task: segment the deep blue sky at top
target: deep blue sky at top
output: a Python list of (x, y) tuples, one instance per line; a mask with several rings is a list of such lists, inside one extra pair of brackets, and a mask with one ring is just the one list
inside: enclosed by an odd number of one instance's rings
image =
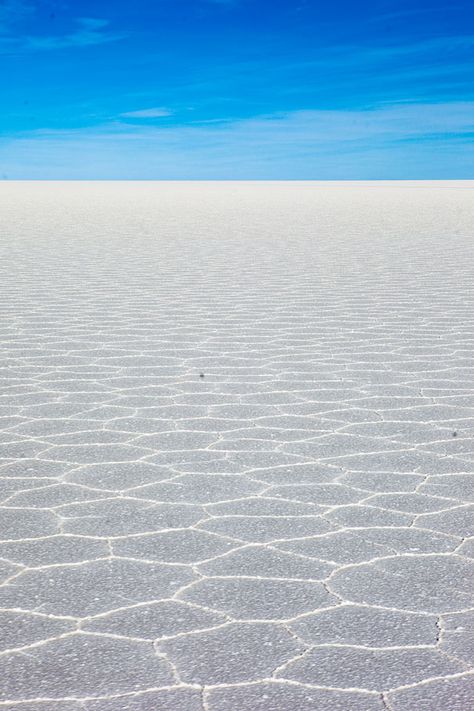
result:
[(469, 0), (203, 0), (0, 0), (0, 174), (10, 178), (289, 178), (340, 179), (375, 178), (474, 178), (474, 62), (474, 4)]

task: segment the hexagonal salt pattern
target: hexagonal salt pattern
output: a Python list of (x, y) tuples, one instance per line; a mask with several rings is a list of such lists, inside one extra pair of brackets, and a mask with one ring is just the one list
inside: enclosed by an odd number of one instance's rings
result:
[(2, 248), (0, 271), (0, 711), (466, 711), (474, 705), (473, 519), (474, 417), (473, 183), (399, 184), (247, 183), (32, 183), (1, 184)]

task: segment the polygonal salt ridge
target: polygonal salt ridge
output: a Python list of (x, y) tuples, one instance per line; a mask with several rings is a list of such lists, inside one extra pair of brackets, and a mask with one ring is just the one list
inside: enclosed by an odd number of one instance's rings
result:
[[(108, 424), (121, 417), (133, 416), (135, 413), (135, 409), (131, 407), (125, 407), (118, 404), (110, 403), (106, 403), (100, 406), (94, 405), (91, 402), (87, 407), (84, 403), (81, 407), (74, 404), (75, 412), (71, 413), (70, 419), (75, 422), (79, 422), (83, 420), (88, 421), (89, 420)], [(54, 410), (50, 416), (61, 416), (59, 411), (57, 415)], [(73, 407), (71, 404), (69, 407)]]
[(473, 598), (470, 582), (473, 571), (473, 562), (454, 553), (434, 554), (418, 554), (393, 556), (366, 563), (345, 566), (332, 573), (326, 584), (328, 590), (343, 597), (346, 601), (390, 607), (402, 610), (439, 614), (450, 612), (462, 611), (472, 606)]
[(279, 415), (281, 412), (278, 406), (267, 404), (257, 405), (259, 404), (230, 403), (232, 404), (213, 404), (209, 406), (209, 414), (213, 417), (218, 417), (253, 420), (260, 417)]
[(460, 505), (460, 501), (453, 498), (448, 498), (436, 496), (430, 496), (417, 491), (412, 493), (392, 493), (371, 495), (363, 500), (364, 504), (372, 505), (409, 514), (421, 514), (447, 511)]
[(46, 439), (29, 438), (25, 436), (15, 434), (8, 432), (0, 432), (0, 450), (1, 462), (4, 463), (5, 461), (24, 458), (33, 458), (48, 445)]
[(309, 645), (339, 645), (370, 648), (433, 647), (437, 644), (439, 633), (436, 616), (373, 606), (345, 603), (336, 607), (309, 613), (298, 617), (288, 623), (289, 628)]
[[(291, 635), (282, 625), (264, 622), (230, 622), (217, 629), (183, 635), (156, 643), (157, 650), (165, 654), (177, 671), (182, 682), (207, 686), (216, 684), (237, 683), (249, 681), (258, 681), (270, 677), (274, 669), (304, 651), (304, 646)], [(231, 647), (233, 651), (232, 655), (223, 658), (222, 650)]]
[(298, 431), (306, 431), (309, 435), (314, 431), (319, 431), (321, 428), (326, 429), (332, 426), (331, 420), (325, 420), (321, 417), (317, 417), (310, 415), (279, 415), (255, 418), (253, 421), (258, 428), (269, 428), (273, 431), (280, 431), (282, 432), (295, 430)]
[(81, 710), (90, 711), (117, 711), (117, 707), (122, 711), (148, 711), (155, 709), (163, 711), (205, 711), (202, 702), (202, 690), (188, 687), (184, 685), (153, 691), (138, 692), (131, 695), (82, 702)]
[(296, 536), (307, 537), (336, 529), (320, 516), (308, 515), (297, 516), (277, 515), (249, 516), (241, 515), (231, 516), (225, 515), (208, 519), (196, 524), (196, 528), (229, 536), (244, 543), (249, 542), (262, 543), (290, 539)]
[(452, 429), (448, 427), (443, 427), (438, 423), (426, 423), (414, 421), (412, 422), (396, 421), (392, 422), (386, 420), (382, 421), (353, 423), (345, 426), (342, 431), (346, 433), (358, 435), (368, 435), (371, 437), (376, 437), (389, 438), (393, 441), (398, 441), (408, 445), (420, 444), (435, 441), (452, 436)]
[(106, 537), (111, 538), (136, 534), (151, 533), (172, 528), (182, 528), (186, 526), (191, 526), (206, 518), (203, 507), (185, 503), (157, 503), (146, 500), (124, 497), (122, 498), (110, 498), (88, 503), (69, 504), (58, 509), (63, 519), (62, 532), (95, 537)]
[[(187, 456), (177, 457), (165, 457), (171, 469), (179, 474), (237, 474), (253, 480), (252, 472), (242, 472), (242, 468), (239, 464), (228, 459), (227, 455), (223, 453), (212, 459), (207, 458), (202, 458), (193, 459), (197, 452), (193, 452), (191, 459), (188, 452)], [(151, 461), (163, 461), (163, 455), (157, 457), (153, 457)]]
[(22, 655), (20, 665), (17, 655), (0, 656), (0, 672), (5, 682), (0, 693), (0, 700), (22, 700), (74, 698), (103, 696), (140, 691), (142, 689), (173, 685), (176, 681), (172, 667), (164, 658), (156, 654), (149, 643), (105, 637), (78, 632), (66, 637), (50, 641), (29, 650), (28, 655)]
[(39, 489), (59, 483), (59, 479), (53, 478), (25, 478), (21, 477), (17, 478), (10, 477), (0, 478), (0, 503), (3, 504), (10, 500), (12, 496), (19, 492), (27, 492), (35, 489)]
[[(112, 381), (114, 374), (121, 372), (116, 368), (103, 365), (97, 366), (93, 364), (94, 356), (92, 351), (88, 350), (87, 355), (86, 362), (80, 362), (58, 365), (54, 371), (50, 370), (36, 376), (35, 380), (42, 384), (58, 381), (74, 381), (78, 380), (92, 383), (104, 381), (115, 392)], [(64, 348), (64, 342), (60, 342), (59, 347)], [(74, 344), (70, 344), (72, 348)]]
[(407, 450), (400, 445), (390, 440), (355, 436), (341, 433), (325, 435), (296, 442), (285, 442), (280, 446), (280, 450), (286, 453), (291, 453), (299, 455), (313, 457), (325, 463), (339, 463), (334, 460), (340, 460), (339, 464), (345, 465), (345, 459), (354, 455), (358, 456), (363, 453), (376, 454), (380, 457), (386, 452), (393, 457), (395, 453), (405, 454)]
[(466, 473), (464, 474), (444, 474), (428, 476), (423, 481), (418, 488), (419, 493), (436, 496), (445, 497), (453, 497), (465, 502), (474, 501), (474, 486), (473, 488), (474, 477), (472, 473)]
[[(123, 433), (128, 433), (130, 437), (130, 441), (140, 436), (146, 436), (155, 434), (181, 430), (186, 428), (184, 421), (179, 420), (175, 421), (171, 421), (164, 419), (156, 419), (148, 418), (144, 415), (141, 417), (129, 417), (119, 418), (109, 422), (106, 425), (107, 431)], [(199, 428), (189, 427), (190, 430), (201, 431)], [(218, 434), (215, 432), (217, 438)]]
[(47, 419), (70, 418), (74, 420), (79, 419), (98, 419), (97, 414), (99, 411), (108, 409), (112, 406), (101, 408), (93, 407), (85, 403), (80, 404), (76, 403), (52, 402), (47, 404), (31, 405), (22, 409), (21, 415), (33, 419)]
[(329, 593), (325, 584), (321, 582), (296, 579), (259, 577), (254, 574), (253, 576), (221, 577), (216, 576), (195, 581), (180, 590), (175, 597), (181, 600), (207, 607), (241, 621), (282, 621), (307, 612), (337, 604), (340, 599), (335, 595)]
[(344, 469), (342, 475), (337, 479), (338, 483), (349, 485), (359, 489), (366, 490), (368, 494), (373, 493), (383, 493), (392, 492), (396, 493), (411, 492), (415, 491), (419, 485), (423, 483), (426, 479), (426, 475), (409, 472), (399, 473), (387, 472), (357, 472)]
[(261, 497), (249, 496), (245, 498), (236, 498), (233, 500), (206, 505), (206, 510), (212, 517), (227, 516), (255, 516), (259, 517), (268, 516), (295, 516), (310, 515), (315, 516), (319, 515), (325, 511), (327, 507), (322, 507), (315, 504), (290, 501), (283, 499), (260, 496)]
[[(159, 374), (162, 370), (159, 366), (165, 365), (164, 359), (167, 357), (162, 348), (157, 348), (155, 353), (148, 353), (152, 358), (152, 362), (147, 364), (143, 362), (145, 355), (139, 356), (141, 362), (134, 365), (127, 363), (126, 370), (122, 367), (113, 368), (112, 365), (107, 366), (112, 370), (112, 374), (107, 377), (107, 383), (117, 389), (118, 395), (138, 393), (142, 393), (149, 396), (150, 394), (160, 397), (172, 397), (176, 392), (182, 389), (163, 384)], [(106, 367), (103, 361), (97, 366), (97, 372), (103, 376)], [(158, 372), (153, 372), (153, 367), (158, 368)]]
[(242, 474), (237, 475), (231, 474), (213, 474), (189, 473), (174, 477), (173, 481), (153, 484), (134, 491), (133, 496), (159, 502), (183, 503), (207, 505), (217, 502), (238, 499), (263, 492), (266, 488), (265, 484), (256, 482)]
[(455, 552), (463, 556), (470, 558), (474, 558), (474, 536), (465, 539), (458, 547)]
[[(168, 466), (183, 472), (191, 471), (195, 472), (208, 473), (209, 467), (215, 467), (209, 471), (229, 473), (244, 473), (244, 467), (234, 459), (230, 460), (230, 454), (225, 452), (217, 452), (206, 449), (204, 450), (189, 450), (185, 451), (175, 450), (169, 450), (147, 456), (144, 461), (153, 464)], [(224, 467), (223, 469), (215, 468), (216, 467)]]
[(16, 564), (30, 568), (91, 561), (96, 559), (109, 557), (110, 549), (106, 541), (87, 537), (70, 535), (55, 534), (43, 537), (4, 542), (0, 542), (0, 556)]
[[(3, 395), (1, 397), (2, 404), (5, 408), (10, 406), (11, 407), (19, 406), (18, 410), (9, 409), (9, 414), (13, 414), (17, 413), (21, 416), (25, 415), (29, 405), (34, 406), (35, 404), (41, 406), (48, 404), (53, 404), (58, 398), (53, 394), (37, 392), (39, 393), (35, 393), (9, 396)], [(6, 414), (7, 410), (3, 410)]]
[(72, 469), (72, 464), (65, 462), (61, 462), (53, 460), (42, 460), (26, 458), (8, 462), (0, 466), (0, 473), (1, 477), (25, 478), (30, 478), (34, 479), (41, 478), (51, 478), (60, 477)]
[(192, 528), (187, 529), (183, 528), (144, 535), (127, 536), (110, 540), (111, 549), (116, 556), (143, 559), (151, 561), (197, 565), (205, 561), (217, 559), (229, 552), (240, 547), (242, 542), (229, 537)]
[(80, 445), (56, 445), (45, 448), (38, 455), (38, 459), (55, 459), (72, 463), (81, 464), (105, 463), (116, 462), (135, 461), (153, 454), (153, 448), (136, 447), (126, 444), (82, 444)]
[(56, 617), (33, 611), (0, 610), (0, 653), (3, 654), (17, 649), (28, 648), (36, 644), (62, 637), (76, 630), (77, 626), (76, 621), (70, 617)]
[(156, 406), (152, 403), (146, 404), (142, 407), (138, 406), (130, 412), (125, 414), (126, 418), (134, 416), (140, 418), (152, 419), (162, 421), (166, 421), (170, 424), (174, 422), (180, 422), (185, 419), (206, 417), (209, 415), (207, 407), (187, 405), (180, 405), (172, 402)]
[(463, 537), (471, 537), (474, 533), (474, 505), (466, 505), (449, 508), (451, 509), (429, 514), (418, 515), (414, 521), (414, 526), (421, 527), (441, 532), (452, 535), (457, 535)]
[[(234, 451), (227, 454), (226, 459), (238, 464), (242, 473), (254, 473), (261, 469), (266, 469), (270, 467), (280, 466), (304, 463), (314, 463), (313, 459), (293, 455), (289, 455), (278, 452), (263, 451), (255, 452), (244, 451), (242, 452)], [(208, 451), (208, 455), (213, 453)]]
[(8, 507), (2, 506), (0, 520), (0, 541), (13, 540), (18, 540), (52, 535), (60, 532), (60, 519), (55, 513), (49, 510), (38, 510), (30, 508), (20, 507)]
[(325, 464), (334, 464), (355, 472), (373, 472), (416, 473), (423, 468), (423, 465), (431, 467), (431, 471), (426, 473), (436, 473), (436, 468), (443, 467), (443, 463), (440, 457), (426, 453), (422, 453), (413, 449), (402, 449), (400, 448), (395, 451), (394, 449), (381, 452), (374, 450), (373, 451), (359, 454), (350, 454), (337, 457), (329, 457), (323, 460)]
[(22, 417), (22, 422), (13, 427), (7, 431), (28, 437), (38, 437), (44, 440), (54, 436), (72, 434), (94, 430), (101, 432), (103, 431), (97, 428), (97, 420), (68, 420), (60, 418), (53, 419), (49, 418), (42, 418), (35, 420), (26, 420)]
[(460, 432), (460, 436), (447, 438), (440, 441), (422, 445), (419, 445), (420, 450), (428, 451), (432, 453), (455, 456), (471, 459), (474, 455), (474, 447), (472, 439), (472, 433), (468, 433), (464, 436)]
[[(83, 408), (97, 408), (101, 406), (106, 406), (113, 405), (117, 400), (117, 396), (106, 392), (102, 393), (90, 392), (75, 392), (68, 394), (62, 394), (60, 400), (62, 403), (73, 404), (81, 404)], [(84, 411), (75, 416), (79, 421), (86, 412)]]
[(472, 667), (474, 664), (474, 609), (464, 612), (442, 615), (439, 621), (439, 625), (441, 632), (439, 642), (439, 649), (451, 657), (466, 663)]
[(269, 437), (268, 439), (262, 438), (255, 438), (249, 437), (234, 438), (230, 437), (223, 437), (218, 441), (212, 445), (209, 446), (209, 450), (225, 452), (227, 453), (235, 451), (240, 452), (270, 452), (279, 450), (279, 443), (274, 441)]
[(404, 711), (408, 709), (418, 709), (422, 711), (461, 711), (471, 708), (474, 702), (474, 673), (465, 673), (454, 674), (447, 677), (435, 678), (429, 681), (390, 691), (386, 696), (390, 711)]
[(235, 442), (244, 441), (259, 442), (262, 449), (266, 448), (279, 447), (282, 443), (289, 442), (303, 442), (307, 440), (309, 436), (313, 437), (317, 435), (322, 435), (327, 434), (328, 428), (321, 427), (312, 429), (310, 434), (308, 430), (302, 429), (283, 429), (253, 426), (243, 428), (221, 433), (222, 440), (218, 445), (214, 445), (212, 449), (220, 449), (226, 446), (230, 449), (235, 449)]
[(169, 597), (194, 580), (196, 576), (184, 566), (180, 566), (125, 559), (99, 559), (100, 560), (38, 568), (20, 572), (9, 585), (4, 585), (0, 590), (0, 607), (27, 611), (38, 609), (38, 599), (42, 612), (63, 616), (85, 617), (103, 612), (129, 604)]
[(231, 617), (199, 605), (174, 599), (167, 599), (133, 604), (84, 619), (81, 624), (81, 629), (88, 631), (151, 641), (169, 639), (192, 633), (216, 629), (232, 621)]
[(26, 419), (16, 415), (0, 415), (0, 430), (10, 430), (14, 431), (16, 427), (24, 423)]
[[(248, 426), (248, 420), (239, 420), (228, 418), (219, 418), (208, 416), (192, 417), (172, 421), (175, 429), (199, 432), (209, 432), (216, 435), (234, 431)], [(129, 418), (126, 423), (132, 426), (134, 421), (138, 423), (144, 423), (147, 429), (143, 432), (148, 433), (148, 427), (153, 427), (154, 423), (157, 423), (158, 431), (162, 423), (169, 428), (170, 422), (168, 419), (162, 420), (145, 419), (147, 415), (144, 415), (140, 418)], [(121, 421), (117, 420), (113, 425), (119, 427)]]
[(300, 711), (315, 711), (315, 709), (324, 709), (324, 711), (343, 711), (347, 709), (351, 711), (384, 711), (385, 707), (379, 693), (373, 692), (366, 692), (355, 690), (346, 691), (341, 689), (318, 688), (312, 685), (278, 680), (266, 680), (261, 682), (223, 686), (205, 692), (204, 696), (208, 711), (221, 711), (221, 709), (251, 709), (255, 711), (280, 711), (294, 709)]
[(386, 546), (396, 553), (402, 554), (423, 553), (443, 553), (454, 552), (455, 548), (458, 544), (459, 536), (455, 536), (448, 534), (439, 533), (428, 529), (409, 527), (411, 528), (369, 527), (354, 532), (363, 538)]
[(20, 565), (13, 562), (7, 559), (0, 559), (0, 585), (4, 585), (14, 579), (24, 568)]
[[(360, 389), (356, 387), (347, 387), (352, 382), (348, 379), (344, 382), (339, 381), (327, 382), (316, 382), (304, 392), (299, 393), (300, 402), (309, 403), (315, 403), (323, 406), (326, 410), (330, 410), (334, 402), (338, 403), (343, 402), (357, 402), (362, 399), (361, 396), (362, 394)], [(298, 361), (293, 361), (294, 365)]]
[(368, 522), (378, 527), (393, 526), (398, 527), (409, 526), (413, 524), (413, 514), (410, 515), (376, 506), (357, 504), (347, 504), (345, 505), (333, 506), (321, 514), (333, 524), (349, 528), (366, 527)]
[(385, 692), (396, 687), (404, 686), (433, 678), (455, 674), (466, 670), (463, 664), (455, 660), (449, 659), (435, 649), (406, 647), (386, 649), (359, 647), (348, 645), (324, 645), (312, 648), (301, 657), (296, 659), (285, 666), (277, 670), (277, 677), (321, 686), (372, 691)]
[(426, 453), (422, 464), (418, 467), (416, 471), (427, 476), (438, 474), (450, 474), (472, 472), (472, 460), (470, 455), (464, 455), (464, 458), (459, 457)]
[(26, 507), (49, 510), (71, 503), (79, 503), (82, 501), (91, 501), (98, 500), (109, 497), (110, 493), (99, 489), (95, 489), (87, 486), (55, 482), (51, 485), (40, 488), (37, 487), (28, 491), (21, 491), (14, 494), (4, 501), (3, 504), (10, 507)]
[[(240, 407), (244, 404), (239, 396), (235, 395), (223, 394), (217, 392), (203, 391), (199, 392), (190, 392), (174, 396), (174, 402), (178, 405), (191, 406), (195, 405), (208, 408), (208, 414), (213, 414), (213, 408), (221, 406), (225, 408), (231, 408), (235, 406)], [(258, 407), (265, 407), (266, 403), (257, 404)], [(267, 405), (272, 406), (271, 402)]]
[(303, 397), (300, 404), (291, 404), (279, 406), (279, 414), (286, 416), (304, 417), (307, 416), (316, 419), (323, 419), (331, 422), (335, 421), (342, 425), (347, 421), (359, 421), (359, 418), (363, 412), (367, 419), (374, 419), (378, 414), (368, 409), (358, 408), (359, 404), (357, 398), (352, 398), (352, 413), (357, 412), (357, 417), (353, 414), (351, 418), (344, 408), (349, 403), (332, 401), (320, 402), (316, 400), (305, 401)]
[(219, 436), (213, 433), (184, 430), (175, 430), (177, 431), (159, 432), (160, 433), (137, 435), (134, 439), (134, 445), (138, 447), (144, 447), (153, 449), (158, 451), (175, 450), (182, 452), (188, 450), (204, 450), (218, 442)]
[(326, 562), (316, 560), (300, 555), (281, 551), (268, 545), (249, 544), (235, 549), (196, 566), (197, 571), (207, 576), (244, 577), (275, 578), (313, 581), (323, 580), (333, 571), (336, 566)]
[(0, 700), (0, 708), (5, 709), (8, 711), (83, 711), (84, 707), (84, 702), (80, 701), (72, 701), (65, 699), (58, 701), (48, 699), (39, 700), (37, 699), (33, 701), (9, 701), (2, 703)]
[(86, 429), (79, 431), (53, 435), (43, 436), (41, 441), (44, 443), (44, 447), (51, 445), (94, 445), (117, 444), (127, 444), (133, 442), (134, 438), (133, 434), (109, 430), (104, 428), (100, 429)]
[[(289, 391), (282, 389), (267, 389), (266, 392), (262, 392), (260, 387), (257, 387), (253, 393), (242, 394), (240, 397), (240, 403), (247, 405), (285, 405), (302, 401), (298, 393)], [(258, 421), (258, 417), (254, 419)]]
[[(322, 413), (315, 415), (308, 413), (306, 416), (309, 417), (321, 418), (322, 422), (333, 422), (338, 428), (342, 428), (346, 425), (352, 423), (357, 424), (367, 422), (378, 422), (382, 421), (381, 415), (376, 411), (369, 408), (363, 408), (355, 406), (348, 408), (344, 407), (344, 403), (339, 403), (339, 407), (334, 403), (335, 406)], [(302, 412), (301, 417), (305, 415)]]
[(10, 453), (18, 450), (20, 453), (23, 446), (23, 457), (30, 456), (34, 456), (35, 450), (39, 450), (40, 446), (47, 446), (43, 439), (41, 441), (36, 438), (31, 438), (20, 434), (14, 433), (9, 430), (0, 431), (0, 451), (3, 458), (14, 458), (15, 454)]
[[(57, 395), (76, 393), (108, 394), (112, 397), (114, 393), (112, 388), (99, 383), (93, 379), (77, 378), (68, 377), (67, 374), (57, 373), (56, 375), (47, 379), (40, 381), (34, 386), (39, 394), (49, 396), (44, 401), (50, 401)], [(25, 404), (31, 402), (34, 404), (44, 402), (37, 398), (31, 400), (27, 396), (23, 402)]]
[(283, 466), (275, 466), (264, 469), (260, 469), (246, 473), (254, 480), (259, 481), (271, 486), (302, 484), (316, 484), (332, 482), (344, 473), (340, 468), (325, 466), (318, 463), (301, 463)]
[(359, 502), (367, 497), (367, 492), (335, 482), (328, 483), (300, 484), (290, 484), (270, 487), (265, 490), (265, 496), (312, 503), (326, 507), (355, 503)]
[(285, 540), (275, 540), (271, 543), (279, 549), (292, 552), (317, 559), (339, 564), (348, 564), (368, 562), (395, 554), (418, 553), (454, 552), (459, 543), (459, 539), (446, 535), (424, 530), (416, 530), (412, 528), (394, 527), (382, 527), (350, 528), (340, 531), (331, 531), (317, 535), (289, 538)]
[(65, 481), (110, 491), (124, 491), (149, 484), (170, 479), (179, 474), (170, 468), (143, 461), (137, 461), (128, 463), (112, 463), (83, 465), (74, 469), (64, 477)]

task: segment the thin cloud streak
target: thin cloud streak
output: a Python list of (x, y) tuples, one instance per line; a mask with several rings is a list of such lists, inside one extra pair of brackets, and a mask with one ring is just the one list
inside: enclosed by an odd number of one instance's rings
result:
[(39, 51), (78, 48), (113, 42), (126, 38), (126, 34), (109, 31), (109, 21), (104, 19), (84, 17), (74, 19), (77, 27), (73, 32), (60, 35), (44, 35), (40, 36), (20, 35), (12, 35), (10, 26), (6, 26), (6, 34), (0, 37), (0, 51), (23, 53), (27, 53)]
[(11, 25), (26, 18), (31, 17), (35, 11), (34, 5), (26, 0), (3, 0), (0, 6), (0, 33), (8, 31)]
[(139, 110), (131, 111), (120, 114), (121, 117), (126, 118), (137, 118), (142, 119), (157, 118), (170, 117), (173, 113), (172, 111), (166, 108), (162, 107), (157, 107), (155, 108), (151, 108)]
[(87, 129), (64, 131), (44, 131), (21, 135), (0, 145), (0, 169), (12, 177), (36, 177), (34, 164), (49, 177), (112, 178), (119, 173), (125, 178), (163, 179), (212, 178), (269, 179), (286, 177), (294, 179), (358, 179), (397, 178), (407, 174), (411, 178), (433, 178), (432, 152), (435, 145), (440, 158), (436, 167), (438, 177), (454, 172), (457, 177), (471, 177), (472, 145), (474, 102), (454, 102), (440, 104), (397, 104), (350, 111), (299, 111), (205, 125), (189, 124), (178, 127), (141, 126), (117, 121)]
[(245, 119), (214, 119), (211, 128), (208, 122), (191, 122), (182, 126), (159, 127), (125, 123), (117, 120), (84, 129), (58, 130), (41, 129), (21, 136), (76, 137), (81, 136), (103, 140), (107, 138), (150, 139), (156, 136), (199, 134), (203, 135), (229, 133), (237, 135), (262, 131), (261, 141), (268, 134), (270, 142), (280, 135), (287, 140), (318, 138), (325, 142), (335, 140), (343, 142), (381, 135), (399, 138), (424, 135), (432, 133), (471, 132), (474, 128), (474, 102), (419, 103), (404, 101), (353, 110), (304, 110), (263, 115)]
[[(250, 88), (253, 102), (260, 97), (272, 102), (276, 95), (281, 104), (286, 98), (299, 97), (299, 103), (314, 104), (315, 93), (319, 104), (326, 95), (337, 95), (338, 105), (353, 104), (354, 81), (362, 97), (366, 95), (371, 102), (379, 102), (385, 99), (400, 98), (400, 83), (408, 96), (427, 97), (427, 101), (450, 101), (451, 97), (440, 86), (440, 78), (449, 78), (451, 85), (463, 83), (462, 92), (457, 91), (457, 96), (469, 98), (473, 95), (470, 56), (474, 48), (474, 34), (447, 36), (401, 44), (360, 46), (350, 43), (318, 48), (311, 58), (295, 60), (290, 56), (279, 57), (270, 61), (263, 57), (230, 63), (220, 63), (204, 76), (178, 83), (165, 100), (176, 101), (184, 94), (191, 97), (205, 95), (219, 96), (221, 100), (229, 100)], [(271, 96), (267, 91), (272, 86)]]

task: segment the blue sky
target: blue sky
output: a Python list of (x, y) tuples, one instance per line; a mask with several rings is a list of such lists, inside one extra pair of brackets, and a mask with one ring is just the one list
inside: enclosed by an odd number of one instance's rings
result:
[(13, 179), (474, 179), (474, 5), (471, 0), (164, 0), (0, 0), (0, 178)]

